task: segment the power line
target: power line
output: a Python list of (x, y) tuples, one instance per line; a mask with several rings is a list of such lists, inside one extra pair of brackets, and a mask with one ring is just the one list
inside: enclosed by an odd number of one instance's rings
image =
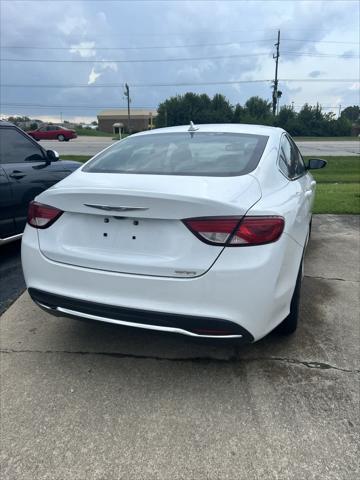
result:
[(4, 58), (0, 59), (0, 61), (9, 62), (27, 62), (50, 63), (149, 63), (168, 62), (191, 61), (214, 60), (247, 57), (266, 56), (270, 55), (270, 52), (262, 52), (255, 54), (238, 54), (225, 56), (223, 55), (208, 57), (187, 57), (181, 58), (149, 59), (134, 59), (122, 60), (118, 59), (98, 60), (94, 59), (90, 60), (78, 59), (69, 60), (61, 59), (32, 59), (24, 58), (20, 59), (10, 58)]
[[(139, 38), (158, 37), (165, 38), (163, 37), (168, 37), (192, 35), (195, 33), (193, 32), (183, 32), (172, 32), (150, 33), (140, 33), (136, 32), (132, 33), (130, 32), (123, 35), (115, 34), (106, 34), (106, 38), (125, 38), (125, 39), (137, 37)], [(246, 34), (261, 33), (267, 33), (269, 34), (274, 33), (278, 30), (275, 28), (269, 28), (265, 29), (239, 30), (226, 30), (226, 34), (232, 33), (237, 34), (242, 33)], [(218, 30), (214, 31), (206, 30), (196, 30), (196, 35), (215, 35), (217, 34), (224, 35), (224, 30)], [(307, 29), (295, 29), (295, 31), (303, 31)], [(6, 33), (3, 35), (6, 36)], [(100, 38), (99, 36), (96, 38)]]
[[(258, 83), (269, 83), (273, 81), (272, 79), (253, 79), (249, 80), (216, 81), (202, 82), (189, 82), (167, 83), (153, 83), (143, 84), (128, 82), (132, 88), (165, 87), (170, 87), (174, 86), (178, 87), (195, 86), (220, 85), (232, 85)], [(0, 84), (0, 88), (54, 88), (58, 89), (65, 88), (119, 88), (118, 82), (113, 84), (55, 84), (51, 85), (37, 84)], [(282, 78), (280, 82), (303, 82), (322, 83), (320, 82), (329, 83), (355, 83), (359, 81), (358, 78), (347, 79), (341, 78), (338, 79), (334, 78)]]
[[(1, 106), (22, 107), (29, 107), (50, 108), (54, 108), (63, 109), (67, 108), (74, 109), (117, 109), (113, 105), (109, 106), (99, 105), (47, 105), (43, 104), (21, 103), (13, 103), (1, 102), (0, 104)], [(154, 106), (149, 106), (135, 107), (131, 106), (131, 109), (136, 112), (136, 110), (155, 110), (158, 108)], [(126, 110), (126, 106), (122, 109)]]
[[(94, 45), (86, 47), (79, 47), (75, 45), (64, 47), (35, 46), (23, 45), (10, 45), (0, 46), (0, 49), (13, 49), (36, 50), (61, 50), (65, 51), (74, 50), (78, 51), (99, 50), (109, 50), (113, 51), (122, 50), (128, 51), (129, 50), (142, 50), (165, 49), (212, 47), (248, 44), (255, 43), (265, 43), (273, 41), (273, 39), (258, 39), (256, 40), (250, 40), (232, 41), (217, 43), (186, 44), (178, 45), (130, 46), (132, 47), (99, 47)], [(292, 42), (311, 43), (341, 44), (358, 45), (358, 42), (332, 41), (322, 41), (303, 39), (282, 38), (283, 40)], [(90, 44), (95, 41), (89, 41)]]
[(357, 45), (360, 43), (359, 42), (339, 41), (326, 41), (320, 40), (322, 41), (303, 39), (284, 38), (281, 40), (286, 41), (300, 42), (307, 43), (317, 43), (336, 44), (346, 44)]
[[(114, 63), (161, 63), (187, 61), (219, 60), (226, 59), (231, 59), (247, 57), (269, 56), (272, 52), (259, 52), (261, 53), (247, 54), (221, 55), (208, 57), (209, 56), (201, 57), (166, 58), (162, 59), (161, 58), (151, 59), (127, 59), (122, 60), (118, 59), (110, 59), (106, 60), (102, 59), (46, 59), (12, 58), (0, 58), (0, 61), (6, 62), (45, 63)], [(341, 58), (346, 59), (359, 58), (359, 56), (343, 54), (331, 54), (311, 53), (303, 52), (283, 51), (283, 54), (294, 56), (305, 56), (322, 58)]]
[(87, 47), (79, 47), (75, 46), (63, 47), (50, 47), (28, 46), (21, 46), (17, 45), (13, 46), (0, 46), (0, 49), (16, 49), (39, 50), (77, 50), (81, 51), (96, 50), (141, 50), (164, 49), (189, 48), (202, 47), (225, 46), (246, 44), (253, 43), (266, 43), (274, 39), (265, 39), (263, 40), (252, 40), (238, 41), (219, 43), (194, 44), (178, 45), (164, 45), (132, 47), (99, 47), (95, 46)]
[[(91, 110), (100, 109), (119, 110), (113, 106), (115, 105), (108, 106), (98, 105), (47, 105), (43, 104), (17, 103), (6, 103), (0, 103), (1, 106), (22, 108), (27, 107), (43, 108), (72, 109), (89, 109)], [(131, 109), (136, 113), (136, 110), (157, 110), (158, 106), (151, 106), (133, 107), (132, 105)], [(339, 108), (339, 105), (329, 106), (324, 106), (320, 104), (321, 108), (326, 109), (335, 109)], [(302, 108), (304, 105), (293, 105), (293, 108)], [(342, 105), (342, 109), (352, 105)], [(120, 109), (122, 110), (126, 110), (126, 107)]]
[(320, 57), (331, 58), (346, 58), (344, 59), (351, 58), (359, 58), (359, 55), (347, 54), (346, 53), (342, 54), (332, 54), (320, 53), (302, 52), (284, 51), (281, 53), (296, 56), (302, 56), (317, 57), (322, 58)]

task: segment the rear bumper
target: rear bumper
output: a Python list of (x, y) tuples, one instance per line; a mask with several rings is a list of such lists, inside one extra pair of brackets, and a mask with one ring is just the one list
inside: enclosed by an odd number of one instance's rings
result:
[(239, 325), (235, 323), (225, 320), (195, 316), (173, 314), (121, 307), (102, 304), (66, 297), (41, 291), (30, 287), (28, 291), (33, 300), (42, 308), (53, 315), (107, 322), (124, 326), (142, 328), (173, 333), (178, 333), (195, 337), (208, 338), (217, 338), (226, 339), (237, 338), (246, 343), (250, 343), (254, 340), (251, 334)]
[[(290, 304), (302, 255), (302, 248), (285, 234), (275, 243), (257, 247), (225, 249), (213, 266), (206, 274), (193, 278), (173, 278), (119, 273), (74, 266), (48, 260), (39, 249), (37, 231), (27, 225), (22, 241), (22, 261), (25, 279), (29, 292), (38, 303), (51, 308), (53, 313), (122, 324), (167, 331), (171, 327), (191, 335), (198, 324), (210, 330), (209, 325), (225, 325), (234, 334), (234, 326), (240, 328), (235, 331), (247, 339), (258, 340), (278, 325), (289, 313)], [(40, 297), (35, 290), (60, 301), (59, 305), (48, 297)]]

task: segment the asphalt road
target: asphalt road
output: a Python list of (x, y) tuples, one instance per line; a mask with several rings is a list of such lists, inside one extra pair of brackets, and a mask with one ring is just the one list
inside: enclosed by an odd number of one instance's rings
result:
[(306, 258), (300, 327), (296, 335), (285, 339), (272, 334), (256, 344), (240, 348), (236, 344), (200, 343), (181, 336), (164, 335), (51, 317), (33, 304), (25, 292), (1, 318), (1, 385), (2, 393), (1, 416), (2, 447), (0, 454), (2, 478), (9, 480), (47, 479), (104, 480), (179, 480), (265, 479), (290, 480), (354, 480), (359, 478), (359, 334), (359, 217), (323, 215), (314, 217), (312, 238)]
[(20, 252), (21, 243), (20, 241), (5, 245), (0, 248), (0, 316), (22, 292), (25, 288), (21, 265)]
[[(56, 150), (59, 154), (63, 155), (67, 154), (72, 155), (93, 155), (115, 142), (109, 137), (86, 137), (82, 136), (68, 142), (60, 142), (56, 140), (52, 141), (41, 141), (40, 143), (44, 148)], [(302, 141), (297, 143), (303, 155), (325, 156), (330, 155), (337, 156), (356, 155), (360, 155), (360, 141), (310, 141), (306, 142)]]

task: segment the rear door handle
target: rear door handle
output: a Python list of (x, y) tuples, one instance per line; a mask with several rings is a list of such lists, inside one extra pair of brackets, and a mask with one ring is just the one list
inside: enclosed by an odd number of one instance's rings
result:
[(16, 179), (20, 179), (24, 177), (25, 177), (26, 174), (21, 171), (15, 170), (10, 174), (9, 173), (9, 177)]

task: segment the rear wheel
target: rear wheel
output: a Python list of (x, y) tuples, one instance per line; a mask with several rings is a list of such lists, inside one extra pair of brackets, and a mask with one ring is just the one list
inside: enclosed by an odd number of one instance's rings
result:
[(68, 138), (63, 139), (67, 142), (71, 139)]
[(291, 300), (290, 309), (290, 313), (276, 329), (277, 332), (282, 335), (289, 335), (295, 332), (297, 328), (299, 315), (300, 299), (301, 288), (303, 273), (303, 259), (302, 259), (300, 267), (297, 278), (295, 289)]
[(64, 135), (60, 134), (61, 135), (57, 135), (59, 136), (57, 137), (59, 141), (64, 141), (65, 139)]

